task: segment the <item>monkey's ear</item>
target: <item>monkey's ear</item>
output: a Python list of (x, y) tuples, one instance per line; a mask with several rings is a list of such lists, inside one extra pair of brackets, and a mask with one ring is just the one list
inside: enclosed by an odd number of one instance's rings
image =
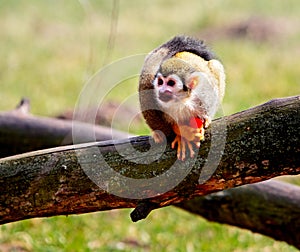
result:
[(195, 72), (191, 74), (187, 80), (186, 85), (186, 86), (192, 90), (197, 87), (201, 80), (204, 76), (199, 72)]

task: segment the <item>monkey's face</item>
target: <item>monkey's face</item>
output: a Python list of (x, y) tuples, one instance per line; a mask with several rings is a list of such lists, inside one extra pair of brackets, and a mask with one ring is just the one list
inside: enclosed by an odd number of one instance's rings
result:
[(187, 86), (184, 85), (183, 81), (179, 76), (175, 74), (171, 74), (167, 76), (164, 76), (160, 73), (158, 73), (153, 83), (156, 96), (159, 103), (163, 106), (176, 105), (173, 103), (177, 103), (180, 102), (189, 95), (189, 91), (187, 87)]

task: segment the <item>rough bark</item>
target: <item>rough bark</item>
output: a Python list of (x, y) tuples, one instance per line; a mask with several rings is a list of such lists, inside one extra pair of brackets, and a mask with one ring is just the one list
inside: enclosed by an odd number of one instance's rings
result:
[(226, 190), (201, 197), (197, 197), (191, 200), (182, 202), (177, 205), (179, 207), (190, 212), (200, 215), (211, 221), (233, 225), (256, 232), (263, 234), (278, 240), (284, 241), (300, 249), (300, 187), (282, 182), (272, 180), (267, 181)]
[[(211, 128), (207, 130), (206, 139), (200, 148), (197, 160), (189, 160), (185, 163), (178, 162), (175, 170), (170, 171), (170, 167), (176, 160), (176, 153), (167, 146), (163, 156), (158, 146), (151, 148), (151, 153), (145, 152), (151, 147), (148, 137), (139, 137), (121, 141), (84, 144), (57, 148), (0, 159), (0, 181), (2, 189), (0, 197), (0, 224), (35, 217), (49, 216), (65, 214), (74, 214), (118, 208), (136, 207), (134, 218), (140, 219), (145, 217), (152, 209), (182, 202), (199, 196), (245, 184), (258, 182), (280, 175), (300, 173), (300, 134), (299, 130), (300, 114), (300, 101), (298, 96), (284, 99), (278, 99), (249, 110), (214, 121)], [(120, 194), (129, 192), (133, 189), (124, 183), (117, 177), (110, 177), (109, 181), (100, 180), (105, 176), (106, 170), (99, 170), (105, 163), (120, 174), (139, 180), (155, 177), (158, 173), (176, 177), (177, 173), (193, 164), (192, 168), (180, 183), (166, 193), (160, 193), (158, 188), (146, 184), (138, 191), (152, 197), (144, 200), (123, 198), (106, 192), (116, 188)], [(204, 166), (210, 152), (214, 152), (212, 157), (221, 157), (214, 160), (219, 164), (214, 174), (208, 174), (212, 171)], [(224, 149), (215, 151), (209, 148), (215, 140), (215, 147), (224, 135), (224, 122), (226, 122), (227, 139)], [(135, 157), (125, 158), (118, 152), (123, 151), (130, 155), (135, 148), (141, 152)], [(89, 179), (86, 173), (92, 173), (93, 181), (101, 182), (102, 189)], [(159, 157), (159, 159), (149, 164), (145, 161)], [(168, 176), (161, 183), (169, 183)], [(128, 152), (128, 142), (133, 148)], [(182, 206), (191, 211), (187, 205)]]

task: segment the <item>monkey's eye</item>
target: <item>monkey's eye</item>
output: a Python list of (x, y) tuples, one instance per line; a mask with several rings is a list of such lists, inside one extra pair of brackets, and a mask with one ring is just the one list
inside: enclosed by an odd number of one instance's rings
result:
[(173, 87), (175, 85), (175, 81), (173, 80), (168, 80), (167, 85)]
[(164, 82), (162, 78), (158, 78), (157, 83), (159, 86), (163, 85)]

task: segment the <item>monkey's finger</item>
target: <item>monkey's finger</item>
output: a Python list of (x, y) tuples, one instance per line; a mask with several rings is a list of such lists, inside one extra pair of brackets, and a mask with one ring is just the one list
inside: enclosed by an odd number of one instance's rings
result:
[(203, 128), (194, 128), (190, 131), (193, 132), (195, 134), (196, 134), (200, 133), (201, 134), (203, 130)]
[(203, 128), (196, 128), (195, 131), (195, 133), (201, 133), (202, 129)]
[(189, 142), (187, 143), (189, 150), (191, 159), (192, 158), (195, 156), (195, 152), (194, 152), (192, 144)]
[(201, 148), (200, 147), (201, 144), (199, 140), (198, 142), (194, 142), (197, 148)]
[(200, 133), (198, 133), (194, 135), (194, 139), (193, 140), (194, 142), (198, 142), (202, 140), (204, 140), (204, 135)]
[(177, 135), (171, 144), (171, 148), (174, 149), (177, 143), (179, 146), (179, 140)]
[(194, 133), (195, 139), (196, 137), (200, 138), (204, 135), (200, 133), (196, 133), (195, 135)]
[(186, 148), (186, 144), (184, 140), (181, 144), (182, 148), (181, 153), (181, 160), (183, 161), (185, 158)]
[(177, 158), (180, 160), (182, 160), (182, 152), (181, 154), (182, 150), (181, 148), (181, 144), (182, 143), (178, 142), (177, 153)]

